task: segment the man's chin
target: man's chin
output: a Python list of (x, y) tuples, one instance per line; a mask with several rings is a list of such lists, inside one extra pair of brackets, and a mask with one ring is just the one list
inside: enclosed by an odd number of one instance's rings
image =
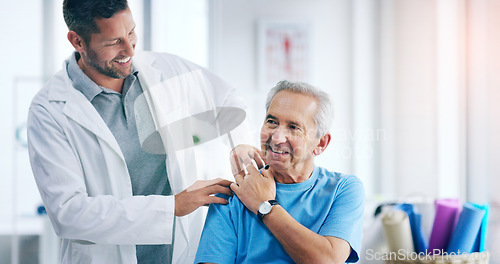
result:
[(129, 68), (124, 71), (116, 71), (119, 72), (120, 79), (123, 79), (131, 75), (132, 73), (132, 66), (129, 67)]
[(133, 70), (132, 64), (131, 64), (126, 67), (121, 67), (118, 65), (113, 64), (113, 62), (108, 62), (105, 67), (99, 68), (98, 69), (101, 73), (111, 78), (118, 79), (124, 79), (131, 75)]
[(114, 71), (113, 74), (107, 74), (109, 78), (110, 77), (116, 79), (124, 79), (131, 75), (132, 74), (132, 70), (128, 71)]

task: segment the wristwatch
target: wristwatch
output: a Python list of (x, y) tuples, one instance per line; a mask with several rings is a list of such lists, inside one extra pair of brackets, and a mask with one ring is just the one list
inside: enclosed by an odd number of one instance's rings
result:
[(273, 206), (279, 204), (278, 201), (274, 200), (268, 200), (270, 201), (265, 201), (260, 204), (258, 210), (257, 215), (260, 221), (261, 220), (262, 222), (263, 217), (271, 212)]

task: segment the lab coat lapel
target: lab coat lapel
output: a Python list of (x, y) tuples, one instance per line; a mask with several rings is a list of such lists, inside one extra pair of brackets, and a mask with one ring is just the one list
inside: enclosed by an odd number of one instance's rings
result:
[(108, 144), (113, 151), (123, 160), (125, 160), (122, 152), (115, 138), (106, 124), (102, 118), (89, 101), (83, 96), (73, 96), (69, 98), (64, 108), (63, 113), (70, 118), (83, 127), (87, 129), (93, 133), (99, 138)]
[(63, 112), (66, 116), (94, 134), (103, 141), (124, 161), (125, 161), (123, 154), (115, 138), (97, 111), (84, 95), (72, 87), (71, 81), (68, 76), (67, 72), (64, 70), (59, 73), (58, 79), (60, 83), (56, 85), (54, 85), (49, 95), (49, 100), (54, 101), (60, 101), (65, 102)]

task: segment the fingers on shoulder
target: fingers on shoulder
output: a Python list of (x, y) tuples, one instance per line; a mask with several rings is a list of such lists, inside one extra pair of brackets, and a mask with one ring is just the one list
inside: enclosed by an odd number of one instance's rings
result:
[(224, 179), (219, 179), (221, 180), (217, 182), (217, 184), (222, 186), (229, 187), (232, 182), (233, 181), (231, 181)]
[(238, 184), (234, 183), (233, 182), (230, 186), (230, 189), (236, 193), (237, 194), (239, 193), (240, 187)]
[(214, 196), (210, 196), (210, 203), (224, 204), (228, 204), (229, 203), (228, 199), (222, 198), (223, 197)]

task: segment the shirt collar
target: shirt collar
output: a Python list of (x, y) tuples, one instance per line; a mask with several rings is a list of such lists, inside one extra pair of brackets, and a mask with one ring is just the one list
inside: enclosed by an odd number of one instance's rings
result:
[[(82, 71), (77, 62), (77, 58), (81, 55), (75, 51), (68, 61), (67, 65), (67, 69), (68, 75), (72, 82), (73, 87), (78, 90), (91, 102), (96, 96), (102, 92), (109, 93), (116, 92), (108, 88), (99, 86), (93, 81)], [(133, 81), (137, 78), (138, 70), (133, 69), (131, 75), (125, 78), (127, 79), (132, 78)]]

